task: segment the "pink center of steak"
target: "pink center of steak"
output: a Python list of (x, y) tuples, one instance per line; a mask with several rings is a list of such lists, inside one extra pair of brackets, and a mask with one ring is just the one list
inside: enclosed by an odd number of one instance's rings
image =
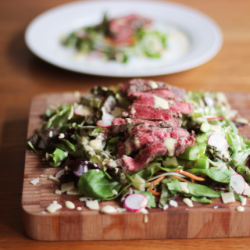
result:
[(137, 132), (136, 133), (132, 133), (132, 136), (127, 139), (124, 144), (120, 143), (119, 144), (118, 149), (119, 149), (116, 157), (119, 158), (123, 156), (121, 155), (130, 155), (132, 152), (140, 150), (145, 147), (150, 143), (161, 140), (165, 138), (172, 138), (187, 137), (190, 135), (188, 131), (184, 129), (180, 128), (169, 128), (147, 127), (143, 127), (137, 126), (135, 127), (139, 127)]
[(164, 98), (158, 97), (152, 94), (145, 94), (147, 95), (142, 95), (138, 97), (139, 98), (132, 103), (134, 103), (143, 105), (150, 106), (157, 108), (167, 109), (171, 110), (175, 112), (180, 112), (183, 114), (187, 115), (193, 112), (193, 107), (188, 103), (184, 102), (180, 102), (172, 100), (167, 99), (169, 98)]
[(178, 139), (169, 138), (149, 144), (146, 148), (142, 149), (139, 153), (134, 159), (128, 156), (124, 155), (123, 155), (122, 159), (123, 163), (123, 169), (122, 169), (124, 173), (137, 172), (141, 170), (147, 166), (153, 159), (157, 157), (170, 156), (177, 156), (180, 154), (184, 153), (185, 149), (193, 144), (194, 146), (195, 138), (191, 135), (187, 137), (176, 138)]
[(170, 110), (165, 109), (155, 108), (150, 106), (140, 105), (142, 104), (133, 103), (127, 110), (127, 115), (131, 118), (138, 118), (147, 120), (158, 121), (163, 121), (168, 120), (174, 117), (178, 117), (179, 116), (177, 113)]
[(168, 84), (163, 82), (159, 82), (145, 79), (133, 79), (128, 82), (129, 83), (124, 84), (120, 87), (120, 91), (121, 91), (123, 95), (128, 96), (132, 93), (139, 92), (150, 92), (155, 91), (159, 92), (164, 90), (165, 91), (169, 91), (173, 93), (173, 95), (178, 97), (182, 99), (182, 98), (186, 97), (186, 92), (184, 89), (172, 86)]
[(138, 92), (130, 93), (128, 96), (128, 98), (132, 100), (136, 99), (140, 96), (144, 95), (145, 96), (150, 96), (155, 95), (159, 97), (166, 98), (174, 99), (178, 97), (175, 94), (168, 90), (162, 89), (152, 89), (154, 90), (149, 90), (145, 92)]

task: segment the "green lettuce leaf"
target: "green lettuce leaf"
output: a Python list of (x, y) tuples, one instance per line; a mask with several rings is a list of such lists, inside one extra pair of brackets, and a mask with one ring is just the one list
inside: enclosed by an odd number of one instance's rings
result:
[(79, 188), (81, 192), (84, 196), (96, 199), (104, 200), (110, 197), (114, 196), (114, 193), (111, 191), (114, 190), (119, 191), (121, 184), (115, 180), (114, 179), (110, 179), (105, 175), (103, 171), (96, 172), (96, 170), (89, 170), (89, 171), (82, 175), (79, 180), (78, 185)]

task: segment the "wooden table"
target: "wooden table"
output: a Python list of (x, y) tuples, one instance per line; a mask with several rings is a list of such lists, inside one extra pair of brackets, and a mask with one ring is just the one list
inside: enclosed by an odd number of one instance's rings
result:
[[(75, 249), (160, 249), (172, 248), (172, 250), (185, 248), (186, 249), (249, 249), (250, 238), (182, 240), (128, 241), (113, 242), (109, 241), (89, 242), (39, 242), (28, 239), (24, 234), (23, 230), (21, 208), (21, 195), (22, 187), (25, 145), (29, 106), (32, 96), (42, 93), (77, 91), (85, 91), (91, 86), (100, 84), (108, 86), (126, 80), (119, 78), (105, 78), (68, 72), (50, 65), (35, 57), (27, 48), (24, 42), (24, 30), (31, 20), (43, 11), (69, 1), (63, 0), (45, 0), (41, 1), (19, 0), (0, 2), (0, 55), (0, 166), (0, 249), (32, 249), (36, 248), (45, 249), (65, 249), (69, 247)], [(205, 13), (214, 19), (221, 27), (224, 37), (224, 44), (218, 55), (207, 63), (199, 67), (185, 72), (156, 77), (152, 79), (166, 81), (171, 84), (192, 90), (227, 91), (233, 91), (250, 92), (250, 36), (249, 29), (250, 17), (249, 13), (250, 7), (250, 2), (246, 0), (237, 1), (229, 0), (212, 1), (208, 0), (178, 0), (174, 2), (182, 3), (195, 8)]]

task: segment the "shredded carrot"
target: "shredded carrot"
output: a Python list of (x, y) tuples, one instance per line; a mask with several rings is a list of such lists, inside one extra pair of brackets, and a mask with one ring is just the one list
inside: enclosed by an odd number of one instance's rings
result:
[(185, 182), (189, 182), (188, 183), (190, 182), (185, 179), (178, 176), (171, 175), (171, 177), (173, 177), (177, 179), (181, 180)]
[(162, 176), (160, 177), (150, 183), (155, 184), (159, 182), (165, 178), (165, 176)]
[(152, 189), (152, 185), (149, 189), (149, 190), (152, 194), (156, 196), (160, 196), (161, 194), (161, 192), (156, 192)]
[(191, 177), (191, 182), (194, 183), (194, 179), (192, 178)]
[[(156, 192), (151, 188), (153, 187), (152, 185), (149, 189), (149, 190), (152, 194), (156, 196), (160, 196), (161, 194), (161, 192)], [(162, 176), (160, 177), (155, 180), (150, 183), (153, 184), (153, 185), (159, 182), (165, 178), (165, 176)]]
[(199, 177), (197, 177), (197, 176), (185, 171), (181, 170), (175, 170), (171, 172), (176, 172), (187, 176), (191, 178), (192, 179), (199, 181), (203, 181), (206, 179)]

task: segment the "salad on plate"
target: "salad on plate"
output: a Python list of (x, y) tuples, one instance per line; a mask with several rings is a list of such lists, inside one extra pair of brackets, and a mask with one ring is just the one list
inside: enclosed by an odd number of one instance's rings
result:
[(89, 93), (81, 96), (79, 102), (71, 104), (58, 104), (48, 108), (43, 116), (44, 122), (42, 127), (28, 141), (28, 145), (38, 154), (52, 166), (59, 169), (53, 178), (59, 179), (63, 182), (72, 183), (86, 201), (96, 202), (110, 200), (122, 201), (123, 206), (130, 211), (143, 211), (147, 208), (159, 207), (165, 210), (170, 206), (177, 207), (180, 197), (187, 206), (192, 207), (194, 202), (205, 203), (212, 203), (214, 198), (221, 198), (225, 204), (239, 200), (243, 206), (237, 207), (237, 211), (243, 211), (250, 192), (250, 171), (249, 167), (250, 157), (250, 141), (238, 134), (238, 126), (248, 126), (248, 121), (240, 116), (236, 110), (232, 110), (224, 93), (196, 92), (189, 91), (161, 82), (143, 79), (133, 79), (126, 83), (110, 88), (98, 86), (91, 89)]
[(96, 25), (88, 26), (83, 27), (72, 32), (62, 39), (62, 45), (75, 49), (80, 55), (87, 55), (90, 57), (100, 58), (104, 60), (112, 60), (121, 63), (126, 63), (129, 59), (132, 56), (151, 58), (161, 58), (164, 52), (166, 52), (168, 48), (168, 33), (166, 27), (164, 29), (156, 27), (151, 19), (135, 14), (109, 19), (108, 19), (107, 14), (104, 14), (102, 22)]

